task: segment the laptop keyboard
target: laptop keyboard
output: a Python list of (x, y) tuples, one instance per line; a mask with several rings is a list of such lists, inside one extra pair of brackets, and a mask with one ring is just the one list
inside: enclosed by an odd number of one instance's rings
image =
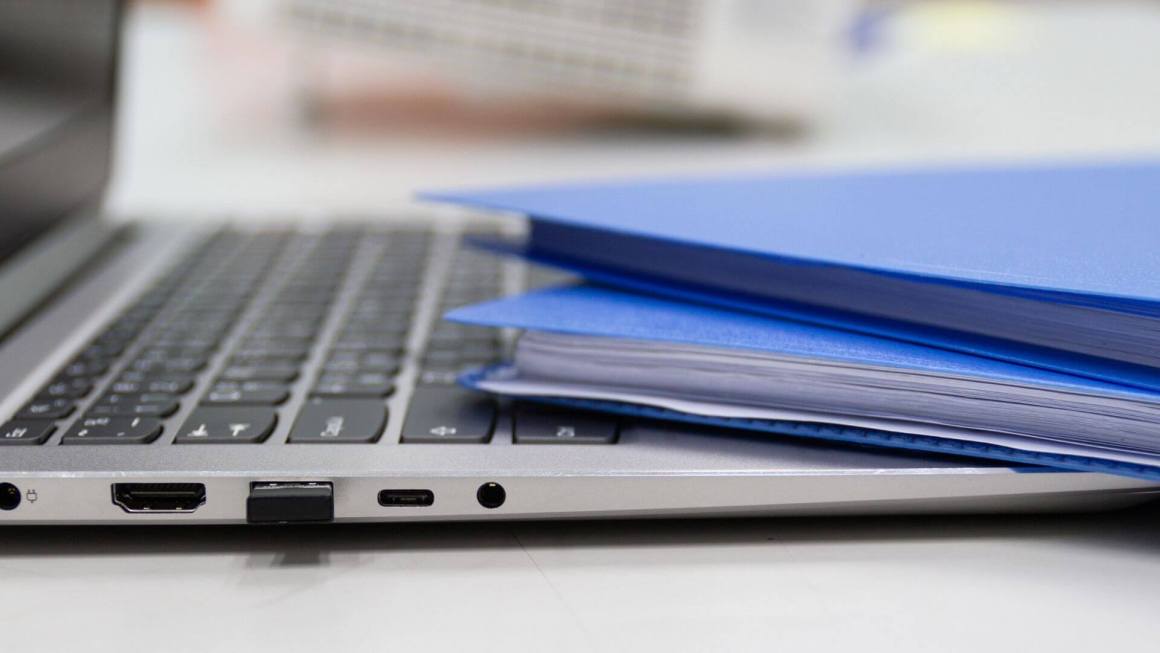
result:
[[(462, 370), (500, 359), (504, 345), (497, 331), (442, 322), (436, 317), (451, 308), (496, 297), (520, 277), (535, 285), (541, 272), (516, 274), (500, 260), (462, 248), (458, 236), (423, 230), (338, 228), (324, 233), (222, 231), (181, 260), (88, 344), (0, 430), (0, 445), (226, 444), (380, 444), (389, 424), (400, 423), (398, 444), (491, 443), (500, 418), (508, 414), (492, 398), (457, 387), (454, 380)], [(515, 413), (514, 443), (612, 444), (618, 439), (615, 421), (522, 405)], [(412, 390), (402, 414), (390, 414), (389, 400), (403, 384)], [(430, 293), (439, 293), (435, 317), (427, 329), (419, 306)], [(283, 422), (290, 426), (276, 443), (270, 437)]]

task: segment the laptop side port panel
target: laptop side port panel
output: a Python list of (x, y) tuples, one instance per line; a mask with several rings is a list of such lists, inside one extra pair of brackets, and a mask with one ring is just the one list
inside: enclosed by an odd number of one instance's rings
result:
[(191, 513), (206, 503), (206, 486), (201, 483), (114, 483), (112, 487), (112, 502), (128, 513)]

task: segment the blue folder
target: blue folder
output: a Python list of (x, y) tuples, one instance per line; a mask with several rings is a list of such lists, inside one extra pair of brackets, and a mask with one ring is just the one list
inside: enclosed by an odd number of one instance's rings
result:
[[(1104, 382), (924, 346), (791, 321), (638, 294), (590, 284), (546, 289), (515, 297), (460, 308), (449, 312), (446, 319), (467, 324), (640, 340), (654, 340), (702, 346), (746, 349), (812, 359), (1006, 381), (1014, 385), (1034, 385), (1123, 397), (1156, 397), (1153, 393)], [(916, 450), (967, 455), (1069, 469), (1116, 473), (1160, 481), (1160, 455), (1155, 466), (1104, 459), (1097, 456), (1051, 454), (944, 438), (813, 423), (708, 417), (619, 402), (537, 397), (541, 400), (615, 412), (770, 432)], [(473, 388), (490, 375), (508, 373), (502, 367), (469, 372), (462, 380)]]
[[(575, 271), (591, 279), (637, 290), (858, 331), (1153, 390), (1160, 390), (1160, 297), (1160, 162), (1095, 165), (990, 167), (803, 174), (751, 174), (429, 193), (426, 198), (529, 215), (533, 224), (526, 243), (489, 245)], [(1001, 314), (1009, 299), (1070, 313), (1055, 335), (1065, 338), (1101, 320), (1132, 326), (1124, 332), (1063, 345), (999, 318), (985, 328), (972, 319)], [(869, 285), (868, 293), (849, 292), (850, 303), (888, 286), (901, 298), (893, 311), (853, 310), (844, 302), (811, 301), (810, 293), (835, 286), (835, 281)], [(969, 312), (960, 322), (933, 321), (921, 302), (906, 305), (907, 292), (929, 290), (995, 307)]]

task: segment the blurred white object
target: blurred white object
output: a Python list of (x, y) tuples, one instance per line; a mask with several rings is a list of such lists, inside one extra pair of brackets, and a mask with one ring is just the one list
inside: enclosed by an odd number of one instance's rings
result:
[(677, 117), (713, 116), (753, 121), (804, 121), (820, 108), (833, 89), (848, 48), (848, 32), (860, 2), (856, 0), (457, 0), (282, 0), (282, 11), (296, 30), (327, 39), (375, 46), (394, 61), (416, 66), (471, 96), (493, 99), (549, 99)]

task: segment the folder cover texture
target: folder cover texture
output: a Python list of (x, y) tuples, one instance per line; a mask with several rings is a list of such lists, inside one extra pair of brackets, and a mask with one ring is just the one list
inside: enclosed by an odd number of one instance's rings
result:
[(527, 215), (532, 219), (531, 233), (520, 254), (574, 270), (589, 278), (630, 288), (860, 331), (1160, 391), (1160, 163), (1140, 162), (1127, 164), (995, 167), (796, 174), (779, 173), (649, 180), (434, 193), (429, 198)]

